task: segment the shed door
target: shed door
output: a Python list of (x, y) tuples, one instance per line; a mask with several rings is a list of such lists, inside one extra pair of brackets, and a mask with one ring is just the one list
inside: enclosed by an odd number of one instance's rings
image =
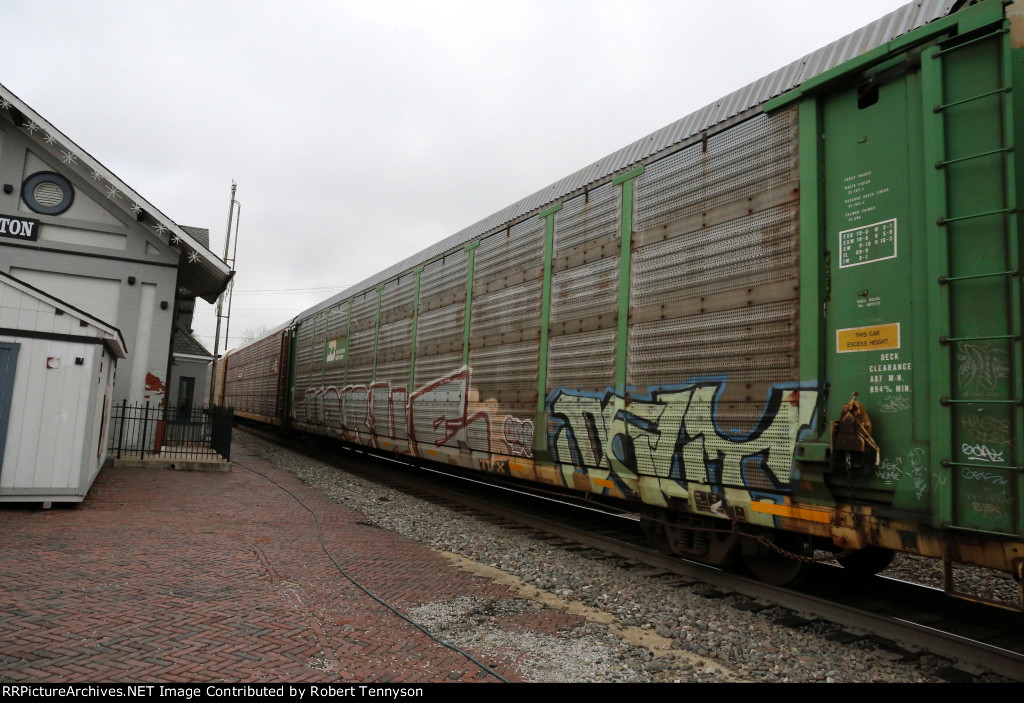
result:
[(2, 467), (6, 440), (6, 434), (10, 413), (15, 375), (16, 362), (20, 343), (0, 342), (0, 467)]

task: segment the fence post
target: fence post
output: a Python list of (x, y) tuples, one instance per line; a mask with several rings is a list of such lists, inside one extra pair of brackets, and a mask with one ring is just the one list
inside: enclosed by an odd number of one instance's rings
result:
[(121, 459), (121, 451), (123, 444), (123, 439), (125, 420), (127, 399), (126, 398), (122, 400), (122, 409), (118, 436), (117, 459)]
[(150, 402), (147, 400), (145, 407), (145, 413), (144, 420), (142, 424), (142, 435), (140, 443), (140, 460), (144, 459), (145, 451), (146, 437), (148, 428), (149, 414), (149, 408)]
[(165, 407), (156, 409), (157, 414), (154, 447), (154, 456), (160, 456), (162, 451), (165, 439), (166, 423), (166, 419), (169, 408)]

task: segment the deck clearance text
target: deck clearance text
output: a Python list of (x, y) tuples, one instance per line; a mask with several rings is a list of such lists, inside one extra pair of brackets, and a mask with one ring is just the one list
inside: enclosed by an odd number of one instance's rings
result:
[(912, 370), (912, 362), (907, 362), (905, 363), (891, 364), (869, 365), (868, 369), (869, 373), (877, 373), (891, 371), (908, 371)]

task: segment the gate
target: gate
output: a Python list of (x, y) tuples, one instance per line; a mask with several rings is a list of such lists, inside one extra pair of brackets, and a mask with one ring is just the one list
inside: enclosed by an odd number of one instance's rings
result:
[(232, 431), (233, 409), (214, 406), (210, 409), (199, 407), (152, 407), (149, 403), (129, 405), (126, 400), (112, 409), (109, 454), (114, 458), (161, 458), (200, 461), (229, 460)]

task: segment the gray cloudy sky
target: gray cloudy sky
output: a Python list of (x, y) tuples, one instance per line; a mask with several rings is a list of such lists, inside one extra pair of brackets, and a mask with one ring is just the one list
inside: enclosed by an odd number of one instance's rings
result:
[[(422, 2), (314, 0), (269, 1), (4, 0), (0, 81), (177, 223), (210, 228), (213, 252), (222, 254), (231, 181), (236, 179), (242, 210), (230, 348), (248, 328), (277, 326), (296, 313), (744, 85), (902, 6), (903, 0), (734, 0), (723, 2), (648, 0)], [(213, 350), (214, 309), (200, 302), (195, 327), (203, 343)]]

